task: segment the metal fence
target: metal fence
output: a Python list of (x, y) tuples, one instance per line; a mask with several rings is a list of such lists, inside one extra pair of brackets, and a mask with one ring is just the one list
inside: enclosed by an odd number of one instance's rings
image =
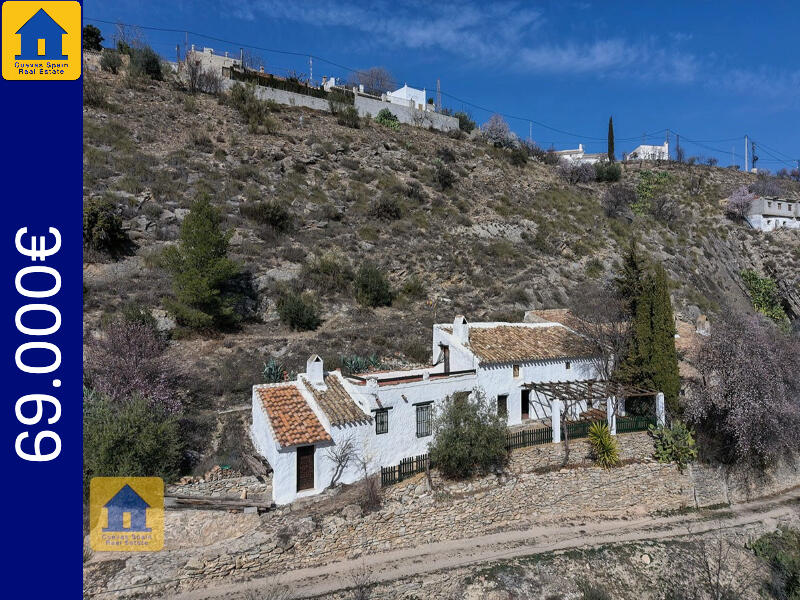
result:
[[(381, 485), (385, 487), (402, 481), (433, 466), (430, 461), (429, 454), (424, 454), (413, 457), (402, 459), (398, 465), (381, 468)], [(507, 439), (506, 448), (510, 451), (516, 449), (537, 445), (552, 443), (553, 439), (552, 426), (507, 433)], [(656, 425), (656, 418), (648, 416), (617, 417), (617, 433), (627, 433), (643, 431), (647, 431), (650, 425)], [(595, 421), (578, 421), (567, 423), (567, 434), (570, 440), (579, 439), (588, 437), (588, 430)]]

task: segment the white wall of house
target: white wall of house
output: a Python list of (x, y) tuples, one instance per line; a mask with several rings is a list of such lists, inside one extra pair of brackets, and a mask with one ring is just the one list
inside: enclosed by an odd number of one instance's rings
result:
[(241, 62), (239, 58), (228, 55), (228, 53), (219, 54), (214, 52), (212, 48), (205, 48), (201, 51), (196, 49), (193, 44), (191, 48), (187, 53), (187, 60), (197, 61), (204, 70), (211, 70), (219, 74), (223, 68), (229, 68), (235, 65), (240, 66)]
[(458, 392), (469, 392), (478, 384), (474, 374), (463, 374), (444, 378), (377, 386), (348, 386), (350, 390), (358, 389), (355, 393), (361, 394), (369, 404), (372, 415), (380, 406), (388, 410), (388, 432), (383, 434), (375, 434), (375, 422), (371, 426), (371, 435), (364, 440), (364, 457), (370, 459), (370, 468), (374, 473), (384, 466), (397, 465), (401, 459), (426, 453), (433, 436), (417, 437), (417, 405), (428, 403), (438, 407), (446, 397)]
[(800, 202), (783, 198), (769, 197), (759, 197), (751, 203), (750, 210), (746, 218), (751, 227), (764, 231), (771, 231), (782, 228), (795, 229), (800, 227)]
[(664, 145), (640, 145), (627, 155), (626, 160), (669, 160), (669, 143), (665, 141)]
[(427, 110), (426, 97), (426, 91), (412, 88), (405, 84), (403, 87), (393, 92), (386, 93), (386, 99), (392, 103), (417, 109), (418, 110)]

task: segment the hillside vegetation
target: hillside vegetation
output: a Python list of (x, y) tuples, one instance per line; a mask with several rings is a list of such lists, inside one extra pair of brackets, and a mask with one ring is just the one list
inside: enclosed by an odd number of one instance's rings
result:
[[(403, 125), (390, 127), (365, 119), (353, 122), (315, 111), (188, 93), (174, 84), (97, 72), (92, 74), (92, 103), (84, 108), (84, 202), (93, 209), (92, 222), (110, 223), (110, 238), (103, 238), (85, 253), (85, 325), (87, 338), (96, 337), (103, 323), (125, 310), (150, 313), (171, 336), (167, 353), (179, 366), (181, 394), (194, 462), (200, 462), (211, 439), (221, 461), (236, 451), (238, 421), (217, 421), (217, 410), (249, 403), (249, 387), (264, 380), (261, 371), (270, 358), (290, 372), (302, 370), (308, 354), (319, 353), (331, 369), (358, 355), (391, 367), (429, 362), (431, 325), (462, 313), (470, 320), (519, 320), (526, 309), (564, 306), (578, 287), (612, 276), (631, 236), (666, 269), (676, 313), (686, 321), (727, 309), (753, 310), (741, 272), (772, 273), (796, 286), (800, 269), (800, 234), (794, 230), (762, 235), (725, 216), (721, 200), (738, 187), (754, 183), (755, 175), (705, 165), (625, 164), (620, 182), (638, 191), (631, 211), (611, 218), (602, 198), (615, 183), (571, 183), (560, 168), (468, 135), (453, 136)], [(228, 255), (240, 268), (230, 283), (237, 301), (227, 306), (238, 318), (210, 331), (174, 325), (175, 288), (164, 250), (177, 244), (181, 224), (198, 198), (219, 210), (219, 228), (230, 233)], [(126, 234), (131, 244), (103, 250), (103, 241)], [(787, 194), (798, 194), (798, 183), (783, 181)]]

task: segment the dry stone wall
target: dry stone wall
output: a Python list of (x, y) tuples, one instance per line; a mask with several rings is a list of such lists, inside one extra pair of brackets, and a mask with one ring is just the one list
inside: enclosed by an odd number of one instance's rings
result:
[[(86, 578), (88, 591), (124, 589), (134, 580), (147, 583), (136, 592), (153, 593), (164, 590), (163, 581), (184, 588), (203, 586), (209, 579), (244, 578), (331, 562), (340, 559), (439, 541), (471, 537), (573, 519), (621, 518), (700, 505), (705, 506), (779, 491), (800, 483), (799, 466), (791, 461), (774, 471), (763, 489), (730, 474), (724, 477), (709, 467), (696, 465), (680, 473), (675, 465), (659, 463), (652, 458), (652, 441), (646, 433), (618, 435), (623, 465), (606, 471), (591, 462), (587, 440), (573, 441), (568, 463), (564, 466), (564, 444), (548, 444), (513, 451), (508, 467), (500, 473), (461, 482), (444, 481), (433, 471), (430, 486), (424, 473), (384, 490), (384, 502), (378, 510), (364, 513), (355, 503), (333, 514), (295, 513), (292, 504), (261, 515), (223, 515), (210, 511), (166, 511), (167, 545), (156, 557), (146, 553), (128, 555), (124, 567), (110, 577)], [(124, 597), (128, 592), (119, 592), (115, 597)]]

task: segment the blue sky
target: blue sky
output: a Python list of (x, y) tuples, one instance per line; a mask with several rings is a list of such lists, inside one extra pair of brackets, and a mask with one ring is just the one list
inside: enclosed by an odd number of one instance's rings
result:
[[(480, 124), (494, 112), (508, 115), (509, 124), (522, 137), (528, 137), (529, 121), (533, 121), (533, 138), (545, 147), (569, 148), (582, 142), (589, 151), (604, 151), (608, 117), (614, 115), (617, 153), (631, 150), (649, 133), (648, 143), (661, 143), (670, 128), (673, 147), (677, 131), (687, 155), (717, 156), (721, 164), (730, 164), (732, 148), (737, 163), (742, 164), (745, 133), (758, 143), (759, 166), (774, 170), (795, 165), (800, 156), (800, 66), (798, 62), (800, 10), (797, 2), (682, 1), (598, 2), (564, 0), (560, 2), (474, 2), (313, 0), (308, 2), (249, 0), (222, 3), (205, 0), (168, 2), (91, 0), (84, 3), (84, 22), (97, 24), (110, 41), (115, 27), (92, 19), (190, 31), (188, 43), (236, 53), (242, 45), (300, 53), (302, 57), (256, 49), (270, 72), (283, 73), (289, 69), (308, 74), (308, 54), (314, 55), (313, 76), (347, 76), (346, 68), (387, 67), (399, 82), (433, 91), (440, 78), (444, 105), (469, 111)], [(184, 44), (184, 33), (142, 30), (148, 41), (158, 51), (174, 61), (176, 43)], [(197, 34), (231, 40), (232, 44), (209, 39)]]

